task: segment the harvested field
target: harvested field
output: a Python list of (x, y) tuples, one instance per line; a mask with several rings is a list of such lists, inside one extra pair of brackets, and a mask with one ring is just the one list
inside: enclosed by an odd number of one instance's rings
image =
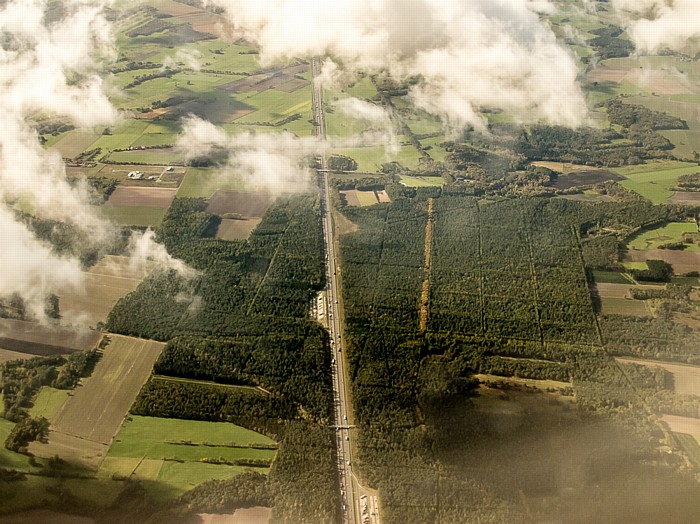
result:
[(14, 360), (18, 360), (32, 358), (36, 355), (8, 350), (0, 349), (0, 362), (4, 362)]
[(210, 99), (199, 99), (193, 100), (171, 107), (168, 112), (169, 118), (179, 118), (189, 114), (193, 114), (217, 124), (230, 123), (257, 110), (256, 108), (232, 98), (224, 93), (220, 93), (221, 96)]
[(593, 170), (587, 169), (580, 171), (576, 171), (560, 176), (554, 184), (554, 187), (561, 190), (576, 187), (593, 185), (608, 181), (617, 181), (624, 180), (624, 177), (612, 171), (600, 169)]
[(355, 190), (340, 190), (341, 199), (346, 206), (356, 207), (360, 207), (360, 202), (358, 198)]
[(108, 314), (119, 299), (135, 289), (146, 275), (149, 268), (142, 268), (130, 267), (130, 262), (127, 257), (111, 256), (105, 256), (85, 274), (85, 293), (59, 292), (61, 314), (67, 318), (79, 319), (86, 324), (92, 325), (105, 320)]
[[(378, 196), (377, 192), (373, 191), (347, 190), (342, 190), (340, 193), (345, 205), (353, 207), (367, 207), (376, 204), (381, 201)], [(383, 195), (384, 201), (391, 202), (386, 192), (382, 191)]]
[(3, 515), (2, 520), (2, 524), (35, 524), (40, 523), (63, 524), (95, 524), (95, 520), (92, 518), (64, 513), (59, 513), (54, 511), (41, 509), (42, 510), (35, 510), (25, 511), (9, 515)]
[(629, 299), (631, 298), (630, 291), (632, 289), (655, 290), (659, 290), (661, 291), (666, 289), (666, 285), (634, 285), (626, 284), (604, 283), (597, 283), (595, 286), (601, 298), (614, 298)]
[(71, 457), (78, 462), (94, 466), (98, 464), (104, 456), (114, 435), (118, 432), (124, 418), (143, 384), (151, 373), (154, 364), (164, 346), (162, 343), (116, 335), (109, 335), (112, 339), (90, 377), (84, 379), (56, 416), (51, 426), (47, 443), (34, 443), (31, 448), (32, 452), (39, 456), (50, 457), (57, 454), (63, 458)]
[(695, 206), (700, 204), (700, 192), (674, 192), (672, 196), (668, 200), (669, 204), (691, 205)]
[(631, 363), (654, 367), (659, 367), (664, 369), (673, 375), (674, 381), (674, 392), (678, 394), (696, 395), (700, 397), (700, 366), (696, 366), (687, 364), (672, 363), (657, 361), (633, 359), (629, 358), (617, 358), (618, 361), (624, 363)]
[(375, 191), (379, 203), (391, 203), (391, 200), (389, 196), (384, 189), (380, 191)]
[(160, 11), (175, 17), (197, 13), (202, 13), (201, 9), (173, 0), (157, 0), (152, 4)]
[(167, 209), (174, 199), (177, 192), (176, 188), (133, 187), (132, 187), (117, 187), (111, 195), (106, 205), (149, 207)]
[(71, 463), (89, 467), (95, 469), (106, 455), (109, 448), (108, 444), (93, 441), (51, 429), (49, 432), (48, 442), (41, 442), (35, 441), (30, 444), (28, 448), (31, 453), (38, 457), (49, 458), (57, 455), (64, 460)]
[(674, 272), (678, 275), (700, 270), (700, 252), (690, 251), (679, 251), (654, 249), (652, 250), (629, 250), (624, 254), (623, 262), (644, 262), (648, 260), (663, 260), (672, 265)]
[(201, 519), (202, 524), (268, 524), (271, 517), (271, 508), (259, 507), (244, 508), (238, 509), (232, 514), (200, 514), (196, 515)]
[(601, 66), (593, 69), (587, 76), (587, 81), (591, 83), (595, 82), (602, 83), (612, 82), (613, 83), (621, 83), (630, 72), (629, 68), (617, 68), (605, 66)]
[(251, 75), (220, 86), (219, 89), (231, 93), (242, 93), (253, 92), (260, 93), (269, 89), (275, 89), (290, 93), (304, 87), (310, 83), (307, 80), (296, 78), (295, 75), (302, 74), (308, 71), (309, 67), (307, 64), (300, 64), (279, 69), (265, 70), (257, 72)]
[(594, 167), (571, 163), (547, 161), (535, 161), (530, 164), (537, 167), (544, 167), (558, 173), (567, 174), (580, 171), (592, 171), (600, 169)]
[(69, 329), (57, 326), (44, 326), (37, 323), (10, 319), (0, 319), (0, 349), (27, 354), (31, 356), (44, 356), (58, 354), (65, 354), (92, 349), (96, 346), (101, 337), (101, 332), (86, 329), (82, 330)]
[(274, 198), (270, 193), (258, 192), (252, 192), (233, 190), (218, 190), (210, 199), (206, 211), (224, 218), (228, 214), (243, 218), (261, 218), (273, 202)]
[(261, 222), (260, 218), (236, 220), (238, 219), (223, 219), (219, 225), (216, 234), (217, 239), (232, 241), (235, 240), (244, 240), (248, 238), (257, 225)]
[(69, 132), (60, 139), (52, 148), (58, 151), (63, 158), (73, 159), (88, 149), (102, 135), (94, 133), (78, 130)]
[(694, 418), (671, 415), (663, 415), (661, 419), (669, 428), (673, 432), (700, 436), (700, 419)]

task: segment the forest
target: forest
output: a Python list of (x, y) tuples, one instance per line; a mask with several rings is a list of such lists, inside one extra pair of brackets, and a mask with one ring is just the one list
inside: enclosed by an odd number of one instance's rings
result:
[[(681, 461), (675, 453), (660, 460), (655, 451), (663, 434), (650, 415), (647, 398), (667, 399), (665, 376), (637, 366), (618, 364), (612, 355), (675, 354), (677, 359), (687, 358), (695, 335), (667, 318), (639, 319), (617, 315), (601, 315), (591, 293), (592, 266), (616, 266), (623, 238), (642, 227), (673, 220), (687, 212), (673, 206), (656, 206), (641, 200), (595, 204), (542, 198), (482, 199), (442, 192), (392, 188), (392, 203), (362, 208), (345, 207), (342, 213), (359, 228), (341, 237), (346, 339), (357, 422), (360, 428), (360, 467), (366, 481), (381, 492), (384, 522), (507, 522), (568, 516), (581, 523), (585, 496), (592, 496), (596, 477), (614, 494), (620, 490), (605, 477), (605, 464), (582, 459), (591, 477), (576, 488), (582, 496), (563, 495), (551, 480), (565, 455), (585, 453), (578, 444), (568, 451), (526, 444), (562, 432), (556, 420), (566, 417), (568, 430), (609, 434), (621, 469), (645, 479), (661, 479), (678, 488), (673, 504), (687, 511), (698, 489), (689, 477), (676, 471)], [(562, 394), (576, 394), (576, 409), (569, 412), (553, 407), (530, 410), (517, 437), (497, 427), (517, 422), (477, 409), (473, 373), (556, 381), (569, 384)], [(428, 197), (433, 199), (431, 258), (429, 273), (424, 266)], [(425, 331), (420, 330), (421, 285), (426, 277), (429, 282), (428, 319)], [(526, 404), (533, 391), (513, 386), (502, 397), (515, 396)], [(527, 515), (515, 493), (531, 502)], [(612, 497), (600, 503), (608, 508), (617, 503)], [(656, 466), (641, 466), (647, 461), (656, 461)], [(540, 505), (542, 496), (551, 502)]]
[[(180, 258), (198, 272), (189, 280), (172, 271), (153, 274), (115, 306), (106, 321), (109, 331), (168, 342), (154, 367), (154, 376), (144, 385), (132, 409), (132, 414), (214, 421), (229, 421), (263, 433), (280, 443), (270, 475), (264, 479), (251, 473), (223, 482), (205, 483), (183, 497), (178, 512), (213, 511), (256, 503), (273, 504), (273, 522), (335, 522), (339, 506), (332, 431), (326, 426), (331, 414), (330, 351), (327, 333), (310, 316), (310, 303), (325, 283), (322, 237), (318, 196), (305, 194), (278, 198), (246, 241), (224, 241), (213, 238), (219, 218), (206, 212), (207, 203), (204, 199), (176, 198), (155, 234), (173, 256)], [(224, 501), (216, 494), (224, 491), (229, 495)], [(173, 381), (166, 378), (192, 379)]]

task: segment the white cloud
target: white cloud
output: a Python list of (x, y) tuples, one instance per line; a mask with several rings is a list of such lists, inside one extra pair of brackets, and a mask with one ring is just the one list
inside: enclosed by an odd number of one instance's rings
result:
[(689, 39), (694, 39), (700, 37), (700, 0), (613, 0), (613, 5), (617, 8), (627, 27), (627, 31), (640, 52), (653, 54), (665, 48), (680, 50), (687, 46)]
[(422, 80), (410, 93), (419, 106), (449, 120), (453, 126), (482, 125), (481, 110), (494, 107), (508, 110), (526, 120), (544, 119), (555, 124), (580, 125), (587, 116), (586, 106), (577, 79), (578, 70), (575, 59), (558, 43), (549, 27), (540, 20), (536, 12), (551, 12), (550, 2), (519, 0), (349, 0), (341, 2), (322, 0), (285, 0), (250, 2), (243, 0), (208, 0), (225, 8), (234, 27), (247, 38), (260, 44), (263, 62), (298, 56), (329, 55), (346, 70), (388, 70), (396, 77), (420, 76)]

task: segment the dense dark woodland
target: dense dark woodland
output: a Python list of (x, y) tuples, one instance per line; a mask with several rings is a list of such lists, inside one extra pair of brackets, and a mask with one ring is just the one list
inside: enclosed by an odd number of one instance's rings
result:
[[(132, 410), (134, 414), (234, 422), (266, 434), (279, 442), (279, 451), (268, 480), (246, 477), (204, 484), (182, 499), (193, 509), (221, 510), (250, 505), (273, 505), (275, 522), (335, 522), (339, 507), (332, 432), (327, 426), (331, 411), (330, 354), (326, 332), (309, 317), (309, 302), (324, 285), (323, 249), (318, 197), (306, 195), (278, 199), (247, 241), (231, 242), (212, 239), (219, 218), (205, 212), (206, 202), (200, 199), (176, 199), (156, 234), (171, 253), (198, 270), (197, 276), (187, 281), (173, 273), (155, 274), (117, 304), (107, 320), (110, 331), (169, 342), (155, 366), (156, 374), (263, 388), (258, 390), (222, 388), (210, 385), (176, 382), (152, 378), (142, 390)], [(229, 501), (221, 501), (216, 493), (229, 492)]]
[[(651, 419), (644, 397), (665, 398), (663, 373), (615, 363), (610, 355), (633, 353), (679, 360), (693, 359), (700, 338), (662, 318), (640, 320), (621, 316), (597, 317), (589, 288), (590, 267), (615, 266), (617, 253), (616, 237), (595, 236), (598, 230), (632, 231), (643, 226), (672, 220), (683, 214), (679, 209), (640, 202), (586, 204), (552, 199), (480, 200), (471, 197), (442, 195), (434, 199), (428, 330), (418, 331), (428, 197), (436, 191), (389, 188), (394, 203), (343, 210), (360, 229), (341, 237), (342, 270), (348, 346), (357, 420), (360, 427), (361, 470), (370, 484), (381, 491), (384, 522), (514, 522), (555, 519), (567, 522), (587, 522), (602, 515), (651, 516), (650, 522), (682, 522), (700, 517), (695, 498), (700, 492), (691, 477), (677, 474), (678, 457), (659, 455), (657, 448), (664, 435)], [(510, 414), (482, 411), (483, 402), (472, 403), (473, 372), (571, 382), (577, 407), (531, 400), (520, 390)], [(626, 493), (634, 477), (635, 497)], [(663, 485), (664, 497), (656, 496)]]

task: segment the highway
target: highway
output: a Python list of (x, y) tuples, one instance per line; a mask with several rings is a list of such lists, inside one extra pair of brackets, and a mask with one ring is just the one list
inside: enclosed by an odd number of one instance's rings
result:
[[(351, 447), (353, 435), (351, 431), (352, 409), (348, 400), (348, 390), (349, 386), (345, 369), (346, 363), (342, 349), (341, 324), (338, 301), (339, 293), (331, 211), (330, 192), (325, 154), (320, 154), (319, 178), (321, 186), (321, 205), (326, 253), (327, 287), (326, 291), (328, 324), (331, 343), (334, 406), (338, 470), (339, 472), (341, 501), (343, 513), (343, 523), (362, 524), (363, 520), (359, 505), (358, 487), (353, 477)], [(322, 88), (316, 82), (313, 89), (313, 113), (317, 136), (324, 140), (326, 135), (323, 109)], [(312, 63), (312, 70), (315, 78), (320, 72), (320, 58), (314, 57)]]

